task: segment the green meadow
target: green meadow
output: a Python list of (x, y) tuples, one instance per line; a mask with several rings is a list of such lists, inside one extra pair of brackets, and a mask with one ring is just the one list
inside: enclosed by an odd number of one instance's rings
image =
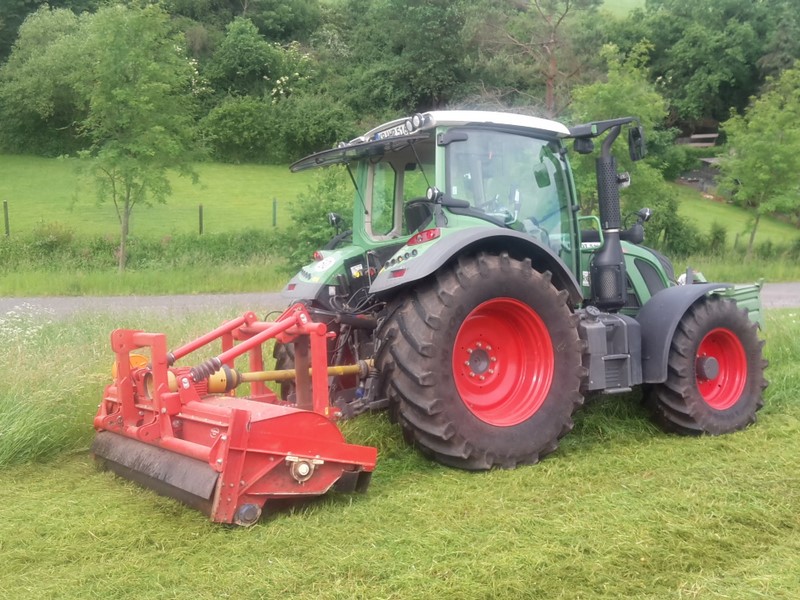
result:
[[(308, 173), (291, 174), (287, 166), (263, 165), (234, 165), (215, 163), (203, 163), (195, 166), (200, 179), (196, 185), (190, 179), (174, 176), (171, 181), (172, 194), (167, 203), (138, 207), (133, 212), (131, 231), (133, 235), (156, 237), (185, 233), (197, 233), (199, 228), (199, 205), (203, 205), (204, 231), (209, 234), (240, 229), (270, 229), (273, 222), (273, 200), (277, 201), (277, 223), (280, 228), (290, 223), (291, 208), (299, 193), (306, 189), (310, 178)], [(12, 235), (28, 233), (44, 223), (59, 223), (83, 235), (117, 235), (119, 226), (112, 202), (99, 203), (91, 185), (77, 173), (77, 159), (51, 159), (28, 156), (0, 155), (0, 201), (7, 201)]]
[[(291, 215), (299, 198), (314, 180), (314, 173), (292, 174), (286, 166), (256, 165), (197, 164), (199, 184), (175, 176), (172, 181), (173, 192), (167, 203), (136, 207), (132, 218), (129, 268), (122, 276), (117, 272), (115, 255), (119, 227), (112, 203), (99, 203), (90, 185), (78, 174), (75, 160), (0, 155), (0, 199), (8, 202), (10, 237), (0, 237), (0, 296), (61, 295), (106, 295), (260, 291), (280, 289), (290, 274), (275, 248), (281, 244), (275, 235), (292, 227)], [(712, 279), (745, 283), (764, 277), (768, 282), (800, 280), (800, 263), (783, 254), (798, 244), (800, 233), (794, 225), (765, 216), (758, 227), (755, 258), (747, 262), (727, 256), (691, 256), (674, 261), (677, 273), (691, 266)], [(725, 227), (727, 247), (744, 248), (752, 216), (742, 209), (704, 196), (690, 187), (674, 184), (679, 197), (679, 211), (706, 236), (715, 225)], [(203, 204), (204, 236), (199, 236), (198, 207)], [(273, 199), (277, 206), (276, 223), (273, 227)]]

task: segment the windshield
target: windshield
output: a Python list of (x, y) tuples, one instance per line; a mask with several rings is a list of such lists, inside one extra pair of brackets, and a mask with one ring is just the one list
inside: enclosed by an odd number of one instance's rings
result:
[(466, 201), (474, 208), (501, 219), (514, 228), (525, 231), (547, 244), (556, 252), (561, 251), (562, 225), (568, 218), (568, 186), (563, 162), (559, 155), (556, 142), (495, 130), (463, 129), (447, 147), (447, 194), (454, 199)]

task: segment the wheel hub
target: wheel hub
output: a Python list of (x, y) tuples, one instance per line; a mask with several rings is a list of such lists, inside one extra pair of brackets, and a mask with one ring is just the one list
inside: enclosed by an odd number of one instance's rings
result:
[(699, 380), (709, 381), (717, 378), (719, 374), (719, 362), (714, 356), (699, 356), (696, 361), (696, 372)]
[(469, 358), (466, 364), (470, 369), (470, 376), (480, 376), (486, 373), (493, 374), (495, 370), (491, 368), (498, 358), (488, 353), (493, 349), (490, 345), (482, 349), (482, 345), (479, 341), (475, 348), (468, 348), (467, 351)]

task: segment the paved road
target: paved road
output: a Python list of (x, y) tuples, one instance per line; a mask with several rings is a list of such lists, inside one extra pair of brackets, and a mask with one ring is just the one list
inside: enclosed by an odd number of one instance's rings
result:
[[(36, 297), (22, 298), (0, 297), (0, 316), (21, 306), (25, 312), (45, 312), (56, 317), (65, 317), (80, 312), (101, 312), (160, 311), (166, 314), (182, 314), (197, 310), (224, 308), (230, 308), (232, 314), (246, 310), (254, 310), (259, 315), (261, 311), (283, 308), (287, 303), (279, 293), (243, 293), (239, 294), (150, 296), (84, 297)], [(762, 293), (762, 303), (765, 308), (800, 308), (800, 282), (765, 284)]]

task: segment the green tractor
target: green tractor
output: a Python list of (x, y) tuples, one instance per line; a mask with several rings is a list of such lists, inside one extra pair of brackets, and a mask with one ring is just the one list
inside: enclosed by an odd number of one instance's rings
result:
[[(625, 393), (640, 385), (655, 418), (665, 429), (682, 434), (720, 434), (745, 428), (755, 420), (765, 386), (759, 285), (741, 286), (707, 282), (689, 272), (686, 283), (680, 285), (667, 258), (642, 245), (649, 209), (639, 210), (635, 224), (623, 230), (618, 189), (629, 180), (618, 173), (611, 145), (625, 129), (632, 160), (644, 156), (643, 131), (631, 117), (568, 127), (556, 122), (523, 115), (474, 111), (439, 111), (386, 123), (339, 147), (314, 154), (292, 165), (292, 171), (344, 164), (355, 186), (352, 230), (338, 233), (283, 289), (288, 300), (305, 302), (313, 318), (327, 323), (330, 331), (329, 362), (342, 365), (372, 359), (369, 373), (330, 380), (331, 400), (343, 417), (387, 407), (402, 426), (406, 438), (435, 460), (454, 467), (477, 470), (533, 463), (556, 449), (559, 439), (572, 429), (572, 414), (591, 393)], [(577, 153), (589, 153), (603, 139), (596, 167), (600, 217), (581, 217), (566, 148), (570, 141)], [(278, 345), (275, 352), (279, 368), (292, 366), (293, 347)], [(331, 213), (331, 224), (339, 228), (343, 218)], [(293, 391), (288, 384), (281, 392), (291, 401)]]

